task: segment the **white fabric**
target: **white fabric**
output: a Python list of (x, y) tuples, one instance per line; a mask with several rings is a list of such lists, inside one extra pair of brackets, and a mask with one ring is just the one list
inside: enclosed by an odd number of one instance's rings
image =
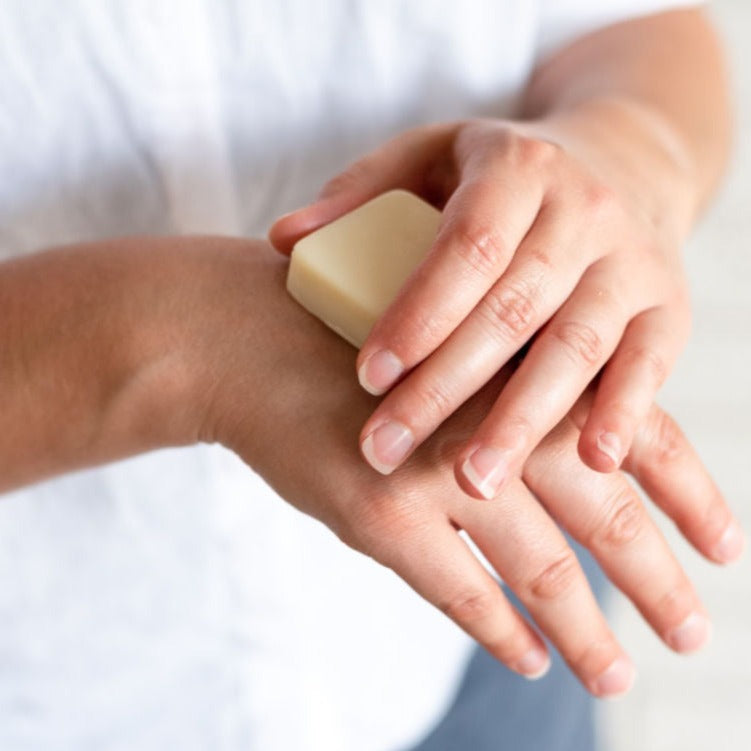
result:
[(541, 21), (537, 44), (538, 57), (543, 58), (574, 39), (608, 24), (626, 20), (631, 17), (648, 15), (653, 13), (690, 7), (705, 4), (697, 0), (665, 0), (661, 2), (653, 0), (605, 0), (601, 2), (592, 2), (585, 0), (541, 0)]
[[(341, 545), (326, 529), (288, 507), (240, 462), (220, 448), (165, 451), (14, 492), (0, 502), (0, 748), (4, 751), (154, 749), (373, 750), (402, 748), (428, 730), (449, 702), (470, 646), (464, 636), (390, 573)], [(361, 1), (243, 0), (4, 0), (0, 5), (0, 258), (33, 251), (44, 246), (123, 233), (210, 232), (263, 234), (273, 216), (310, 200), (322, 182), (346, 162), (404, 127), (425, 121), (475, 114), (508, 114), (537, 57), (599, 25), (676, 3), (482, 0)]]

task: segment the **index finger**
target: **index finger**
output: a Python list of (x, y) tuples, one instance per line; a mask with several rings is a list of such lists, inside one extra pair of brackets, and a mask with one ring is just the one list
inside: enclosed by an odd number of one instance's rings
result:
[(473, 164), (462, 172), (462, 181), (446, 205), (437, 238), (422, 262), (404, 283), (396, 298), (378, 320), (361, 348), (357, 361), (358, 377), (363, 388), (376, 395), (384, 393), (405, 373), (431, 354), (461, 323), (506, 269), (518, 247), (533, 224), (539, 212), (543, 196), (542, 183), (522, 184), (499, 163), (492, 168)]

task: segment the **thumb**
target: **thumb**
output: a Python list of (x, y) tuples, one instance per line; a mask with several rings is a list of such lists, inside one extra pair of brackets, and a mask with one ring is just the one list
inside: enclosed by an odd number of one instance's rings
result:
[(385, 191), (401, 188), (423, 195), (429, 187), (425, 182), (437, 162), (441, 161), (449, 145), (454, 126), (441, 125), (423, 127), (404, 132), (351, 164), (347, 168), (330, 179), (322, 188), (316, 201), (305, 207), (279, 217), (272, 225), (268, 234), (270, 243), (280, 252), (288, 255), (298, 240), (322, 226), (331, 222)]

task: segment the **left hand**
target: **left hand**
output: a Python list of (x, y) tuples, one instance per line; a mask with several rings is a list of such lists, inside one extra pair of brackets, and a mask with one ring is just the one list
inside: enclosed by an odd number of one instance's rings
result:
[[(443, 207), (443, 218), (434, 245), (374, 327), (360, 351), (357, 364), (361, 385), (373, 394), (389, 392), (364, 425), (360, 437), (362, 453), (379, 471), (390, 473), (455, 410), (494, 376), (536, 333), (528, 354), (482, 422), (458, 454), (454, 472), (460, 485), (471, 496), (492, 499), (509, 477), (518, 476), (532, 450), (569, 410), (599, 371), (603, 370), (592, 409), (580, 436), (579, 453), (588, 466), (605, 472), (617, 469), (628, 453), (634, 435), (688, 336), (690, 312), (679, 247), (687, 228), (645, 197), (647, 189), (620, 167), (612, 146), (599, 150), (585, 139), (571, 138), (571, 122), (558, 129), (554, 123), (474, 120), (429, 126), (406, 131), (356, 163), (328, 183), (316, 203), (277, 221), (269, 234), (274, 245), (286, 253), (300, 237), (387, 190), (402, 186)], [(665, 193), (665, 207), (675, 196), (662, 164), (654, 164), (651, 194)]]
[[(582, 465), (576, 454), (578, 427), (588, 411), (589, 393), (540, 444), (524, 467), (524, 477), (510, 481), (494, 504), (477, 504), (458, 489), (451, 472), (456, 454), (490, 406), (512, 369), (505, 368), (436, 431), (395, 474), (383, 478), (364, 465), (356, 450), (355, 435), (376, 400), (359, 388), (353, 376), (354, 350), (289, 297), (283, 288), (288, 265), (261, 243), (216, 237), (192, 240), (193, 253), (180, 241), (191, 264), (178, 266), (180, 284), (173, 284), (169, 370), (188, 377), (178, 411), (187, 418), (188, 434), (232, 448), (290, 504), (325, 523), (344, 542), (388, 567), (514, 671), (534, 679), (547, 668), (549, 649), (539, 632), (548, 637), (582, 683), (598, 697), (626, 692), (634, 676), (629, 658), (609, 626), (559, 525), (590, 550), (610, 580), (630, 599), (669, 648), (682, 653), (697, 650), (709, 636), (709, 619), (701, 599), (624, 473), (599, 474)], [(624, 469), (637, 479), (651, 499), (675, 521), (686, 539), (711, 560), (724, 564), (736, 559), (743, 550), (743, 532), (697, 455), (674, 422), (655, 406), (639, 429)], [(525, 606), (530, 619), (517, 610), (457, 532), (462, 528)]]

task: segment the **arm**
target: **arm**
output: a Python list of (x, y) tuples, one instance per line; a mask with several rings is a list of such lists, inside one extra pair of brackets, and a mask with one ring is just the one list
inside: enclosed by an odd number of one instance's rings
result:
[[(702, 10), (674, 11), (618, 24), (579, 40), (541, 64), (528, 84), (523, 103), (523, 115), (539, 124), (541, 136), (553, 138), (592, 167), (607, 185), (632, 198), (631, 211), (640, 212), (653, 235), (642, 240), (679, 250), (716, 189), (728, 160), (732, 129), (730, 96), (723, 52), (718, 35)], [(627, 453), (633, 433), (674, 362), (688, 333), (689, 315), (680, 257), (671, 257), (678, 296), (664, 306), (667, 315), (652, 311), (633, 318), (610, 364), (606, 367), (589, 418), (581, 429), (580, 454), (595, 469), (608, 470), (617, 464), (599, 450), (598, 440), (604, 433), (619, 437), (618, 461)], [(638, 258), (628, 253), (624, 260), (638, 262)]]
[(551, 123), (570, 134), (580, 149), (590, 142), (610, 156), (612, 173), (634, 181), (653, 215), (659, 213), (677, 226), (677, 235), (685, 235), (711, 196), (725, 167), (731, 139), (731, 117), (727, 75), (720, 41), (702, 11), (684, 10), (621, 23), (583, 38), (542, 63), (535, 72), (524, 94), (522, 117)]
[[(399, 473), (384, 479), (357, 460), (357, 427), (374, 403), (351, 376), (355, 351), (290, 299), (284, 290), (286, 263), (259, 242), (213, 238), (141, 239), (56, 250), (0, 266), (3, 313), (2, 350), (6, 354), (2, 371), (3, 426), (0, 459), (4, 489), (64, 471), (163, 446), (217, 440), (236, 452), (291, 504), (325, 523), (345, 542), (388, 566), (512, 669), (529, 677), (538, 676), (547, 667), (547, 648), (534, 628), (513, 607), (456, 532), (464, 528), (526, 605), (542, 631), (554, 642), (580, 679), (598, 696), (627, 691), (633, 676), (630, 663), (604, 619), (571, 550), (555, 523), (530, 493), (530, 487), (561, 523), (594, 553), (611, 579), (631, 597), (657, 632), (674, 650), (691, 652), (707, 638), (707, 620), (701, 601), (633, 490), (622, 474), (597, 475), (576, 460), (577, 414), (563, 421), (532, 457), (523, 482), (512, 482), (500, 503), (483, 505), (469, 501), (453, 483), (451, 467), (458, 449), (495, 396), (505, 374), (486, 387), (417, 452)], [(710, 559), (725, 563), (741, 554), (742, 536), (725, 503), (686, 440), (656, 407), (638, 439), (628, 469), (643, 481), (653, 499), (677, 521), (687, 538)]]
[(187, 299), (189, 267), (201, 261), (194, 242), (183, 249), (171, 241), (131, 240), (57, 249), (0, 264), (0, 413), (3, 422), (0, 437), (0, 490), (6, 490), (65, 471), (104, 462), (162, 446), (189, 443), (187, 407), (179, 403), (187, 386), (187, 365), (173, 345), (180, 331), (174, 327), (173, 315)]
[[(690, 312), (680, 250), (701, 206), (705, 204), (725, 162), (729, 138), (728, 102), (719, 45), (704, 14), (697, 10), (669, 12), (615, 25), (585, 37), (544, 62), (533, 76), (524, 99), (523, 120), (471, 120), (419, 128), (396, 137), (332, 180), (316, 203), (276, 222), (270, 236), (278, 248), (287, 252), (298, 237), (386, 189), (404, 186), (444, 206), (443, 220), (433, 247), (365, 341), (357, 361), (362, 386), (374, 393), (388, 392), (361, 430), (361, 443), (369, 438), (380, 467), (396, 467), (446, 418), (521, 348), (532, 342), (524, 361), (456, 460), (457, 481), (470, 496), (493, 498), (510, 478), (520, 475), (527, 456), (601, 370), (603, 375), (578, 447), (583, 461), (600, 472), (614, 471), (628, 454), (632, 438), (689, 334)], [(397, 453), (387, 440), (395, 423), (403, 439)]]

